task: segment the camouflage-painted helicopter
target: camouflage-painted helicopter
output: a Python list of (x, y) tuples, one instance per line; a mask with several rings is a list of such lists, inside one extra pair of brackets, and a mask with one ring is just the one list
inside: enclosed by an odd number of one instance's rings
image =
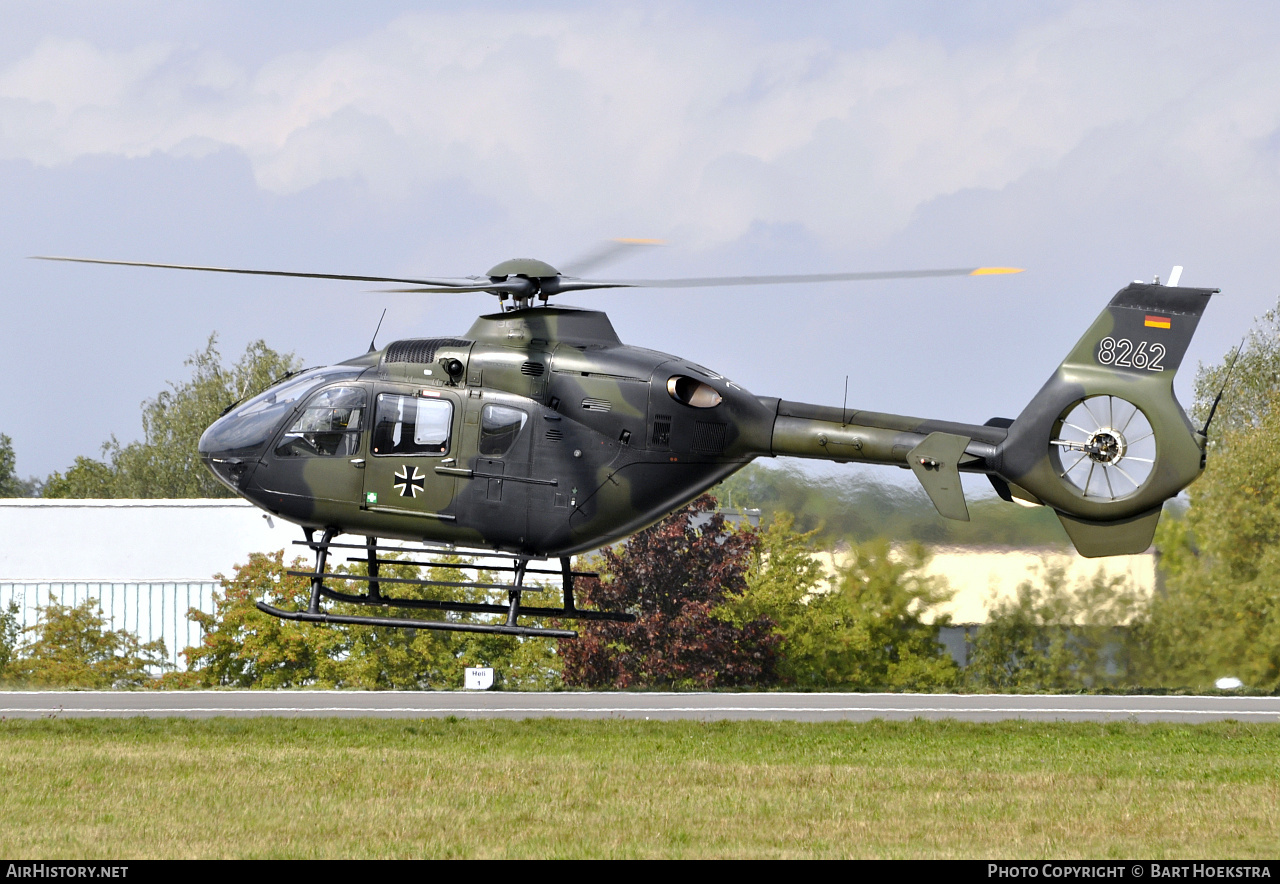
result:
[[(592, 280), (563, 275), (544, 261), (505, 260), (480, 277), (407, 279), (59, 258), (94, 263), (400, 284), (405, 292), (485, 292), (499, 297), (500, 311), (479, 317), (464, 336), (400, 340), (344, 362), (295, 374), (226, 413), (205, 431), (198, 447), (206, 464), (225, 486), (263, 509), (302, 526), (316, 558), (309, 609), (289, 612), (260, 604), (270, 614), (295, 620), (571, 637), (574, 631), (519, 625), (518, 617), (631, 620), (631, 615), (576, 609), (570, 556), (618, 541), (679, 507), (759, 456), (782, 456), (909, 466), (943, 517), (968, 520), (959, 472), (984, 473), (1003, 499), (1054, 508), (1076, 548), (1087, 557), (1138, 552), (1149, 547), (1163, 505), (1203, 471), (1207, 427), (1197, 431), (1177, 402), (1171, 384), (1213, 289), (1178, 287), (1178, 267), (1168, 285), (1133, 283), (1120, 290), (1019, 416), (967, 425), (754, 396), (719, 373), (682, 358), (624, 344), (603, 312), (547, 304), (552, 295), (603, 288), (716, 286), (1016, 273), (1010, 268), (661, 280)], [(438, 581), (380, 577), (382, 537), (506, 556), (511, 584), (462, 584), (509, 591), (506, 605), (399, 599), (382, 591), (403, 582), (442, 586)], [(327, 614), (321, 598), (381, 607), (506, 615), (502, 623)], [(325, 582), (353, 577), (325, 572), (328, 553), (338, 549), (362, 551), (369, 569), (364, 593), (333, 590)], [(528, 607), (520, 599), (529, 573), (559, 574), (563, 582), (563, 608)], [(558, 557), (558, 571), (529, 566)], [(341, 534), (363, 536), (364, 543), (337, 543)]]

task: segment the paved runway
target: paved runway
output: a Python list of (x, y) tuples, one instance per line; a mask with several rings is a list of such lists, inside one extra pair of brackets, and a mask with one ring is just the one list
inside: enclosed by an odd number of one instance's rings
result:
[(876, 694), (824, 693), (493, 692), (230, 691), (45, 692), (0, 692), (0, 718), (165, 717), (368, 717), (417, 718), (440, 717), (638, 719), (848, 721), (932, 719), (1070, 721), (1202, 722), (1228, 719), (1249, 722), (1280, 722), (1280, 697)]

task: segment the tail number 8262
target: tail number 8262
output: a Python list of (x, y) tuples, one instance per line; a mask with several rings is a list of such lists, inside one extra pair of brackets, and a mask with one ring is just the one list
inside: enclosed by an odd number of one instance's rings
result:
[(1164, 371), (1162, 361), (1167, 351), (1163, 344), (1144, 341), (1133, 341), (1127, 338), (1115, 338), (1107, 335), (1100, 342), (1096, 358), (1099, 364), (1111, 366), (1125, 367), (1155, 371)]

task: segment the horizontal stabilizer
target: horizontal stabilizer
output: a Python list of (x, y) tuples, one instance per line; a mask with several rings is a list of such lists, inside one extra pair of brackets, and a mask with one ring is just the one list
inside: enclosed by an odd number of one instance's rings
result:
[(969, 521), (969, 515), (960, 480), (958, 465), (970, 441), (969, 437), (934, 431), (908, 453), (908, 464), (941, 515), (954, 520)]

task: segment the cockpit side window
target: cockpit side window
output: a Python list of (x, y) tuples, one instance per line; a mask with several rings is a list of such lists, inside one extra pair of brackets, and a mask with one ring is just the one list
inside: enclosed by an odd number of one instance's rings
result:
[(303, 412), (283, 436), (275, 451), (277, 456), (353, 456), (358, 453), (367, 397), (362, 388), (338, 386), (322, 390), (307, 403)]
[(448, 399), (426, 398), (384, 393), (378, 395), (371, 451), (374, 455), (443, 454), (449, 450), (453, 405)]
[(528, 417), (524, 411), (503, 405), (488, 404), (482, 407), (479, 452), (482, 456), (499, 457), (505, 454), (515, 442)]
[(293, 409), (297, 401), (324, 384), (351, 378), (365, 369), (340, 366), (333, 366), (325, 368), (312, 369), (266, 390), (223, 416), (207, 429), (201, 439), (200, 448), (201, 452), (244, 450), (265, 444), (275, 433), (284, 417)]

